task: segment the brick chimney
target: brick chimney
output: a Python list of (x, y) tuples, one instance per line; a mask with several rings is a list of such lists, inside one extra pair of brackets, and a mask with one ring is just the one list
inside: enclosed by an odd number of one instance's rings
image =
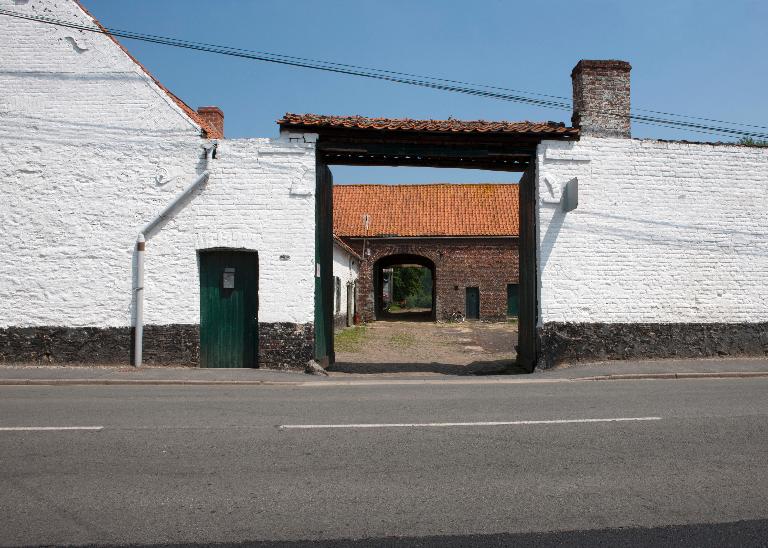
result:
[(212, 131), (208, 132), (207, 137), (211, 139), (220, 139), (224, 138), (224, 113), (220, 108), (213, 106), (204, 106), (198, 108), (197, 111), (198, 115), (208, 124)]
[(581, 134), (586, 136), (631, 138), (630, 119), (630, 76), (631, 66), (627, 61), (613, 60), (580, 60), (571, 73), (573, 88), (573, 107), (572, 124), (581, 130)]

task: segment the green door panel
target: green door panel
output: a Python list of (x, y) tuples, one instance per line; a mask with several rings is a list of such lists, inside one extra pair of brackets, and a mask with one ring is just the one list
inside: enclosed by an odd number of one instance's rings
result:
[(519, 309), (519, 305), (518, 284), (507, 284), (507, 316), (518, 316)]
[(222, 250), (200, 252), (199, 258), (200, 284), (200, 366), (211, 368), (238, 368), (258, 366), (258, 255), (253, 252)]
[(536, 239), (536, 186), (535, 161), (523, 175), (519, 184), (519, 206), (520, 226), (519, 249), (519, 293), (517, 363), (531, 373), (536, 366), (538, 349), (536, 328), (538, 307), (537, 302)]
[(479, 291), (479, 287), (466, 287), (466, 319), (479, 319), (480, 312)]
[(333, 234), (332, 199), (333, 179), (330, 169), (318, 159), (316, 169), (316, 188), (315, 201), (316, 212), (315, 249), (315, 359), (324, 365), (332, 364), (335, 359), (333, 333), (333, 314), (334, 292), (333, 265)]

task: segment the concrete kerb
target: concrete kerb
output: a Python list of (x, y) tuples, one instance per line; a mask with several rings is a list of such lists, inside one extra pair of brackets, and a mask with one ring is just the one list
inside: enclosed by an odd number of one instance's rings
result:
[(155, 379), (94, 379), (90, 378), (74, 379), (0, 379), (0, 386), (176, 386), (258, 386), (281, 387), (328, 387), (351, 386), (400, 385), (408, 386), (429, 385), (472, 385), (495, 384), (545, 384), (596, 381), (648, 380), (732, 379), (737, 378), (768, 378), (768, 371), (762, 372), (668, 373), (611, 374), (583, 377), (552, 379), (498, 378), (450, 379), (355, 379), (312, 381), (230, 380)]

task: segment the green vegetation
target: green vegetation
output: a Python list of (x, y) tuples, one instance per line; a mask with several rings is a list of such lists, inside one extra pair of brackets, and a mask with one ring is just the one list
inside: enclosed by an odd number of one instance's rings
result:
[(393, 268), (393, 303), (390, 307), (390, 311), (394, 311), (396, 306), (398, 310), (402, 308), (432, 308), (432, 277), (430, 269), (423, 267), (403, 267), (397, 266)]
[(400, 348), (408, 348), (414, 346), (416, 342), (416, 338), (414, 334), (403, 332), (393, 334), (390, 338), (390, 342), (393, 347)]
[(365, 326), (354, 326), (336, 332), (334, 338), (335, 350), (341, 352), (359, 352), (365, 339), (367, 327)]
[(393, 300), (397, 302), (401, 302), (405, 300), (410, 296), (419, 292), (421, 285), (421, 270), (425, 270), (420, 267), (401, 267), (397, 266), (393, 268)]
[(743, 137), (737, 141), (739, 144), (748, 146), (763, 147), (768, 147), (768, 140), (756, 140), (751, 137)]

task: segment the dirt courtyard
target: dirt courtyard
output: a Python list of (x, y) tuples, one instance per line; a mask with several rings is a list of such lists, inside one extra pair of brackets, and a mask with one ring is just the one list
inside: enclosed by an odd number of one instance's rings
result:
[(338, 330), (335, 337), (336, 351), (336, 362), (328, 371), (337, 374), (422, 374), (477, 375), (515, 372), (515, 346), (517, 342), (517, 326), (516, 322), (498, 323), (473, 322), (451, 323), (438, 323), (426, 321), (378, 321), (361, 326)]

